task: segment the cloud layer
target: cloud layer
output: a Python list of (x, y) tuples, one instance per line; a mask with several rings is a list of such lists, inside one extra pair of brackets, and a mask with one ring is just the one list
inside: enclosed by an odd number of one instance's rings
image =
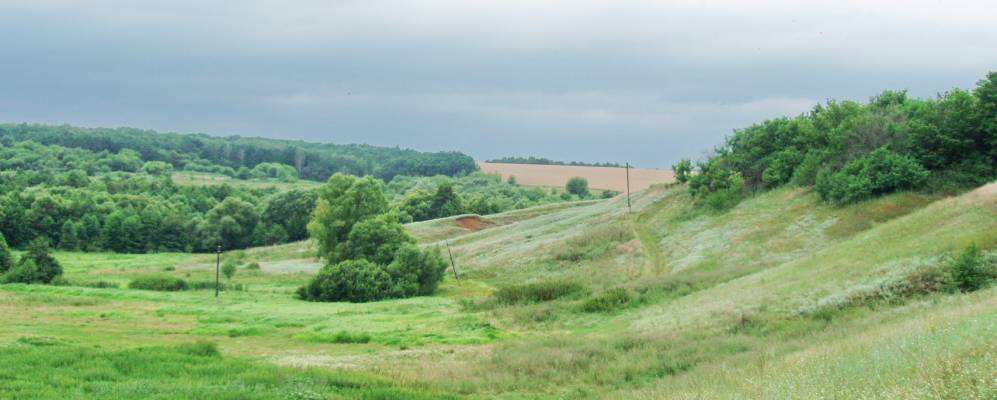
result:
[(230, 2), (171, 1), (42, 1), (0, 3), (0, 120), (103, 126), (131, 126), (161, 130), (393, 145), (429, 150), (458, 149), (481, 159), (506, 155), (536, 155), (568, 160), (615, 161), (662, 168), (681, 157), (697, 157), (720, 142), (731, 130), (766, 118), (797, 114), (828, 98), (865, 99), (884, 89), (909, 89), (914, 95), (929, 96), (956, 87), (969, 87), (997, 65), (995, 7), (984, 2), (802, 2), (524, 1), (248, 1)]

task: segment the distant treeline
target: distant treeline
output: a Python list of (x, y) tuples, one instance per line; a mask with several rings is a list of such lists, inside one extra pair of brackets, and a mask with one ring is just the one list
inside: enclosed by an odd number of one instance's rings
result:
[(293, 167), (300, 178), (321, 181), (338, 172), (361, 176), (369, 174), (387, 181), (397, 175), (429, 176), (442, 175), (452, 176), (472, 172), (478, 168), (471, 157), (459, 152), (441, 152), (429, 153), (406, 149), (353, 144), (349, 145), (309, 143), (298, 141), (237, 137), (214, 137), (202, 134), (185, 134), (165, 133), (129, 128), (82, 128), (63, 125), (59, 126), (27, 124), (0, 124), (0, 144), (7, 146), (26, 141), (99, 152), (118, 153), (126, 149), (134, 152), (141, 161), (161, 161), (181, 170), (218, 173), (233, 176), (264, 163), (276, 163)]
[(699, 162), (693, 175), (692, 163), (684, 160), (674, 167), (680, 181), (689, 180), (690, 190), (697, 198), (715, 208), (727, 208), (753, 192), (787, 185), (812, 186), (821, 197), (831, 203), (849, 203), (902, 190), (920, 190), (932, 192), (954, 192), (993, 181), (997, 176), (997, 72), (992, 72), (971, 91), (956, 89), (932, 99), (909, 98), (905, 91), (886, 91), (864, 104), (851, 101), (829, 101), (800, 116), (770, 120), (736, 131), (707, 159)]
[(544, 165), (556, 165), (579, 166), (608, 167), (621, 168), (625, 166), (618, 163), (605, 162), (601, 163), (594, 163), (575, 161), (571, 161), (567, 162), (551, 160), (546, 158), (541, 158), (530, 156), (528, 157), (506, 157), (485, 161), (491, 163), (527, 164)]

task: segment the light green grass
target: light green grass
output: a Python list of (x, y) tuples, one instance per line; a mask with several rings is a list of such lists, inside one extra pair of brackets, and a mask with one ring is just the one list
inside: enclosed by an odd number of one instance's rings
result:
[[(849, 305), (831, 314), (800, 313), (802, 309), (852, 295), (925, 266), (936, 266), (973, 242), (989, 252), (997, 247), (997, 200), (990, 190), (949, 198), (900, 193), (841, 208), (827, 206), (806, 190), (787, 188), (758, 195), (721, 214), (693, 207), (683, 185), (653, 187), (633, 196), (633, 214), (628, 213), (625, 198), (544, 206), (485, 217), (486, 228), (471, 233), (449, 218), (408, 225), (423, 245), (449, 240), (462, 280), (454, 281), (449, 270), (438, 295), (365, 304), (301, 302), (291, 296), (320, 266), (310, 241), (224, 253), (241, 265), (260, 262), (261, 270), (238, 269), (231, 283), (244, 285), (247, 290), (225, 292), (216, 300), (212, 291), (155, 292), (123, 289), (130, 279), (155, 272), (197, 282), (214, 278), (214, 255), (164, 254), (138, 255), (56, 253), (70, 282), (119, 282), (121, 289), (11, 285), (0, 286), (0, 348), (16, 350), (16, 357), (49, 360), (32, 367), (60, 382), (53, 388), (0, 375), (0, 392), (17, 384), (48, 397), (79, 395), (90, 386), (106, 388), (113, 397), (138, 398), (133, 388), (147, 385), (152, 392), (213, 399), (220, 390), (213, 381), (194, 381), (189, 390), (178, 388), (185, 374), (107, 372), (110, 383), (87, 377), (104, 373), (55, 371), (56, 359), (99, 358), (95, 365), (131, 358), (138, 348), (148, 349), (149, 361), (184, 366), (190, 356), (173, 354), (177, 346), (205, 340), (217, 343), (221, 359), (208, 361), (205, 372), (224, 365), (234, 372), (217, 374), (238, 383), (234, 393), (259, 381), (245, 369), (257, 365), (284, 383), (260, 383), (259, 398), (280, 397), (298, 388), (350, 398), (403, 398), (416, 392), (484, 398), (995, 398), (997, 288), (967, 294), (936, 292), (885, 302)], [(522, 301), (502, 301), (503, 293), (562, 286), (572, 289), (559, 297), (538, 294)], [(329, 379), (364, 382), (358, 386), (335, 386)]]

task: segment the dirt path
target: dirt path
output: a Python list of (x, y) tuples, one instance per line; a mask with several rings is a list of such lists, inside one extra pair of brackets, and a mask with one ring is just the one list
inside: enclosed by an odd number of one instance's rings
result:
[(648, 225), (648, 221), (650, 217), (657, 213), (661, 207), (656, 203), (648, 206), (634, 217), (631, 218), (631, 224), (635, 235), (641, 243), (645, 260), (645, 265), (644, 269), (645, 273), (659, 275), (670, 271), (663, 257), (659, 243), (660, 239), (655, 236)]

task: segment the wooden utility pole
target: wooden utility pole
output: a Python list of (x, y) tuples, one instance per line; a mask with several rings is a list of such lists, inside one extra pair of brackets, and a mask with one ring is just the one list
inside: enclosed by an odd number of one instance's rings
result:
[(216, 250), (216, 271), (215, 294), (216, 299), (219, 295), (219, 282), (220, 262), (221, 246), (219, 243)]
[(630, 192), (630, 188), (629, 171), (630, 167), (628, 161), (626, 164), (626, 179), (627, 197), (628, 213), (632, 213), (631, 203)]
[(459, 282), (459, 277), (455, 264), (451, 249), (450, 248), (448, 240), (445, 240), (446, 245), (453, 272), (455, 277), (455, 280)]

